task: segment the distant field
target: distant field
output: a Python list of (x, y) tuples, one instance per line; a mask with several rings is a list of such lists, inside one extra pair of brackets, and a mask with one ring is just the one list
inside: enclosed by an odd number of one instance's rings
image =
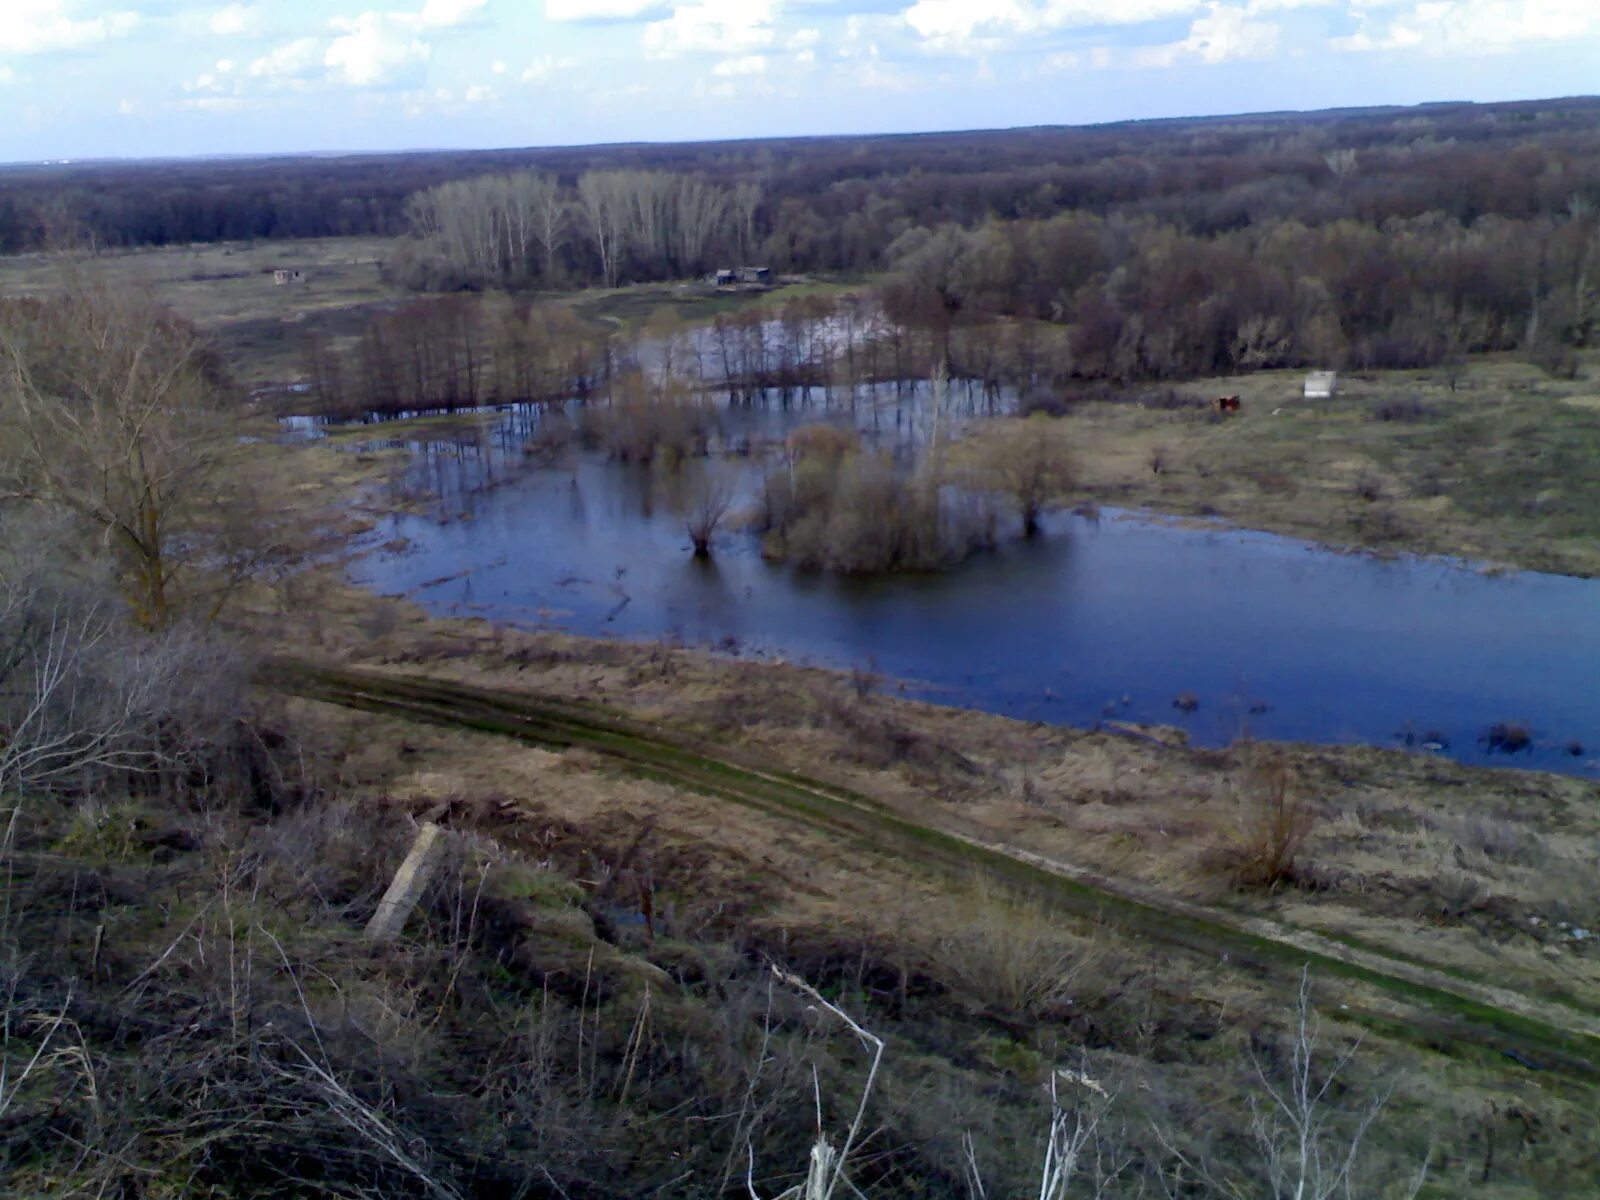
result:
[[(372, 237), (191, 245), (107, 253), (88, 260), (87, 269), (110, 282), (148, 288), (162, 301), (215, 336), (242, 381), (253, 387), (297, 381), (305, 374), (299, 358), (299, 337), (311, 330), (338, 343), (356, 339), (372, 312), (417, 299), (419, 294), (384, 281), (382, 264), (396, 253), (396, 239)], [(835, 294), (850, 290), (851, 284), (807, 281), (763, 291), (719, 292), (699, 283), (659, 283), (538, 296), (568, 303), (585, 317), (611, 327), (638, 325), (664, 309), (687, 323), (704, 322), (754, 304), (766, 305), (807, 294)], [(0, 258), (0, 297), (41, 293), (60, 285), (62, 261), (33, 254)], [(306, 282), (278, 286), (272, 273), (278, 268), (303, 270)]]
[[(400, 302), (407, 294), (383, 282), (381, 264), (394, 251), (392, 238), (351, 238), (277, 242), (211, 244), (108, 253), (88, 261), (87, 269), (110, 282), (148, 288), (163, 302), (215, 335), (245, 382), (255, 385), (298, 377), (296, 334), (313, 324), (334, 335), (358, 329), (368, 308)], [(61, 261), (40, 254), (0, 258), (0, 296), (45, 292), (58, 285)], [(276, 285), (272, 272), (279, 268), (301, 269), (307, 277), (303, 284)]]

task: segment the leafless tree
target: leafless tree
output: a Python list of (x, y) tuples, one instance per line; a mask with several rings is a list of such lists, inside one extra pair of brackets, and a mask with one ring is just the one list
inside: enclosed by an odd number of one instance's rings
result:
[(1020, 516), (1025, 536), (1037, 534), (1041, 518), (1048, 509), (1063, 502), (1075, 482), (1066, 429), (1060, 420), (1039, 413), (1026, 419), (997, 422), (965, 454), (973, 486), (1009, 497)]
[(696, 477), (687, 486), (684, 508), (686, 530), (692, 541), (695, 557), (709, 558), (712, 539), (723, 522), (733, 502), (734, 492), (731, 482), (708, 467), (696, 473)]
[(145, 629), (162, 629), (187, 612), (213, 617), (230, 595), (271, 561), (293, 558), (294, 520), (281, 504), (267, 499), (270, 459), (247, 444), (251, 426), (247, 412), (225, 387), (219, 369), (198, 331), (142, 293), (71, 279), (59, 297), (15, 305), (0, 327), (0, 503), (28, 504), (67, 514), (93, 531), (113, 558), (133, 616)]
[(603, 283), (608, 287), (616, 287), (620, 269), (619, 257), (622, 249), (627, 210), (627, 172), (613, 171), (586, 172), (578, 181), (578, 204), (588, 223), (590, 233), (601, 262)]
[[(1393, 1085), (1375, 1091), (1358, 1089), (1349, 1077), (1361, 1039), (1332, 1054), (1326, 1047), (1313, 1001), (1309, 968), (1302, 971), (1285, 1046), (1276, 1063), (1253, 1051), (1249, 1054), (1257, 1087), (1249, 1102), (1249, 1134), (1257, 1153), (1255, 1165), (1225, 1167), (1203, 1161), (1176, 1148), (1170, 1136), (1158, 1129), (1157, 1136), (1193, 1179), (1219, 1198), (1261, 1193), (1275, 1200), (1345, 1200), (1382, 1193), (1371, 1189), (1373, 1170), (1366, 1138), (1389, 1101)], [(1425, 1160), (1389, 1194), (1414, 1200), (1426, 1182), (1429, 1163)]]

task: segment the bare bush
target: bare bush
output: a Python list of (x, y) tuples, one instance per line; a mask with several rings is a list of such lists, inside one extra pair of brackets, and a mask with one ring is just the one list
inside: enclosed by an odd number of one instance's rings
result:
[(1101, 944), (1076, 937), (1062, 928), (1059, 918), (1037, 902), (1007, 893), (980, 875), (963, 898), (961, 921), (948, 927), (931, 929), (921, 938), (936, 973), (975, 1001), (1035, 1021), (1070, 1004), (1081, 991), (1097, 987), (1096, 975), (1105, 955)]
[(1353, 1064), (1362, 1044), (1359, 1038), (1335, 1052), (1327, 1046), (1312, 999), (1310, 973), (1303, 970), (1284, 1044), (1252, 1047), (1250, 1057), (1255, 1086), (1249, 1100), (1249, 1135), (1254, 1161), (1216, 1162), (1178, 1148), (1173, 1131), (1158, 1128), (1157, 1134), (1181, 1169), (1163, 1182), (1166, 1195), (1261, 1196), (1273, 1200), (1315, 1200), (1384, 1195), (1413, 1200), (1427, 1181), (1428, 1161), (1406, 1165), (1380, 1162), (1367, 1140), (1392, 1095), (1393, 1085), (1363, 1088), (1354, 1077)]
[(1397, 398), (1382, 401), (1372, 409), (1372, 417), (1379, 422), (1408, 424), (1422, 422), (1434, 416), (1433, 408), (1417, 398)]
[(734, 491), (731, 481), (708, 469), (697, 473), (689, 484), (684, 509), (686, 530), (692, 542), (694, 554), (701, 558), (709, 557), (712, 540), (733, 503)]
[(1293, 879), (1297, 859), (1317, 822), (1316, 808), (1294, 793), (1294, 782), (1287, 764), (1269, 759), (1251, 766), (1236, 787), (1241, 808), (1238, 828), (1231, 840), (1216, 855), (1216, 863), (1236, 888), (1276, 888)]
[(805, 450), (765, 475), (753, 524), (763, 536), (766, 555), (804, 567), (853, 574), (941, 569), (948, 567), (993, 544), (993, 515), (980, 497), (947, 493), (931, 466), (908, 475), (886, 457), (859, 450), (840, 450), (834, 439), (820, 439), (821, 448)]
[(1512, 755), (1531, 751), (1533, 744), (1533, 734), (1529, 724), (1519, 721), (1508, 720), (1494, 723), (1480, 739), (1491, 752)]
[(69, 577), (55, 559), (57, 543), (12, 518), (0, 522), (0, 793), (82, 786), (95, 778), (189, 768), (229, 736), (249, 670), (234, 648), (213, 633), (188, 625), (174, 625), (148, 635), (128, 622), (116, 594), (87, 576)]
[(580, 421), (584, 442), (621, 462), (647, 463), (659, 460), (674, 464), (685, 459), (705, 455), (718, 420), (714, 408), (702, 398), (671, 382), (653, 385), (637, 374), (619, 381), (609, 403), (584, 408)]

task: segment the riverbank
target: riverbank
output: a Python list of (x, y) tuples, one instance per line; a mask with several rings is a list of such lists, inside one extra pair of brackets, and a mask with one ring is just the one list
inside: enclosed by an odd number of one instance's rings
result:
[[(1218, 903), (1487, 980), (1512, 971), (1529, 992), (1600, 1011), (1600, 909), (1590, 893), (1600, 826), (1600, 784), (1536, 772), (1463, 767), (1425, 752), (1240, 742), (1219, 751), (1187, 747), (1181, 731), (1119, 727), (1079, 730), (916, 702), (895, 696), (893, 681), (780, 663), (746, 661), (669, 646), (520, 632), (482, 622), (430, 620), (412, 606), (336, 586), (316, 606), (321, 618), (305, 631), (327, 659), (609, 705), (636, 717), (741, 746), (904, 811), (938, 811), (984, 837), (1203, 903)], [(1274, 771), (1287, 772), (1290, 800), (1308, 824), (1292, 868), (1270, 888), (1236, 888), (1238, 852), (1259, 830)]]
[[(1238, 394), (1242, 407), (1236, 415), (1091, 400), (1065, 414), (1079, 487), (1072, 499), (1148, 510), (1153, 513), (1218, 519), (1239, 526), (1375, 553), (1414, 552), (1588, 578), (1600, 573), (1600, 386), (1594, 379), (1554, 380), (1534, 366), (1504, 357), (1474, 358), (1454, 384), (1443, 370), (1351, 374), (1333, 400), (1307, 401), (1298, 395), (1303, 372), (1276, 372), (1184, 383), (1177, 390), (1203, 397)], [(981, 424), (969, 436), (985, 436)]]

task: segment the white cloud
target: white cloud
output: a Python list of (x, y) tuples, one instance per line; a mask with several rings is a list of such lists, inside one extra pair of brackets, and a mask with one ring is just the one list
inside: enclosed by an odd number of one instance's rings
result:
[(258, 79), (277, 80), (305, 78), (317, 72), (322, 64), (322, 46), (317, 38), (301, 38), (274, 48), (251, 62), (247, 69), (249, 75)]
[(849, 16), (837, 41), (837, 55), (847, 59), (879, 57), (880, 53), (880, 43), (892, 43), (906, 32), (904, 24), (899, 18), (868, 14)]
[(1193, 22), (1188, 36), (1182, 41), (1143, 48), (1134, 54), (1136, 65), (1162, 67), (1186, 60), (1196, 60), (1212, 64), (1241, 59), (1263, 59), (1272, 57), (1277, 51), (1281, 31), (1278, 25), (1271, 22), (1249, 20), (1245, 9), (1214, 4), (1209, 12)]
[(406, 31), (410, 23), (375, 11), (368, 11), (353, 17), (334, 17), (330, 23), (339, 33), (328, 46), (322, 57), (323, 64), (337, 81), (356, 88), (386, 86), (414, 77), (416, 70), (431, 58), (431, 46)]
[(750, 76), (762, 75), (768, 70), (769, 59), (763, 55), (751, 55), (737, 58), (728, 59), (718, 63), (712, 68), (712, 74), (723, 77)]
[(415, 13), (394, 13), (388, 14), (396, 21), (415, 29), (444, 29), (453, 28), (466, 23), (481, 13), (487, 4), (487, 0), (425, 0), (422, 9)]
[[(1261, 15), (1277, 12), (1333, 7), (1342, 9), (1346, 7), (1344, 0), (1248, 0), (1244, 7), (1249, 15)], [(1359, 8), (1364, 6), (1357, 0), (1351, 6)], [(1387, 0), (1392, 4), (1396, 0)], [(1372, 3), (1364, 7), (1373, 7)], [(1381, 4), (1383, 0), (1376, 0)]]
[[(1357, 51), (1398, 50), (1421, 48), (1436, 52), (1496, 50), (1531, 42), (1570, 40), (1600, 35), (1600, 4), (1593, 0), (1437, 0), (1399, 5), (1355, 0), (1350, 7), (1361, 23), (1356, 33), (1331, 42), (1338, 49)], [(1400, 13), (1376, 15), (1373, 9), (1403, 7)]]
[(137, 109), (135, 102), (127, 98), (124, 98), (119, 101), (117, 108), (119, 115), (126, 117), (132, 116), (136, 113)]
[(677, 5), (670, 17), (652, 23), (646, 28), (643, 40), (647, 55), (664, 58), (692, 52), (707, 52), (728, 55), (742, 55), (771, 46), (776, 36), (774, 25), (782, 6), (782, 0), (694, 0)]
[(575, 65), (572, 59), (558, 59), (548, 56), (531, 63), (521, 74), (522, 83), (539, 84), (547, 82), (558, 72), (568, 69)]
[(126, 36), (142, 24), (141, 14), (131, 10), (112, 10), (91, 16), (81, 10), (90, 7), (73, 0), (7, 0), (0, 17), (0, 54), (26, 55), (78, 49)]
[(15, 82), (15, 74), (12, 68), (8, 66), (0, 65), (0, 86), (11, 84)]
[(626, 20), (641, 20), (659, 15), (667, 11), (670, 6), (667, 0), (545, 0), (544, 10), (547, 20), (563, 22)]
[(497, 60), (493, 62), (491, 69), (493, 74), (498, 75), (503, 75), (507, 73), (508, 67), (506, 63), (502, 60)]
[(212, 13), (207, 22), (207, 31), (218, 36), (251, 36), (259, 33), (263, 26), (265, 13), (262, 7), (235, 3)]
[(1119, 0), (1113, 5), (1100, 0), (916, 0), (902, 14), (903, 20), (922, 40), (926, 49), (947, 53), (980, 53), (997, 48), (1006, 37), (1111, 25), (1127, 25), (1186, 15), (1202, 7), (1202, 0)]

